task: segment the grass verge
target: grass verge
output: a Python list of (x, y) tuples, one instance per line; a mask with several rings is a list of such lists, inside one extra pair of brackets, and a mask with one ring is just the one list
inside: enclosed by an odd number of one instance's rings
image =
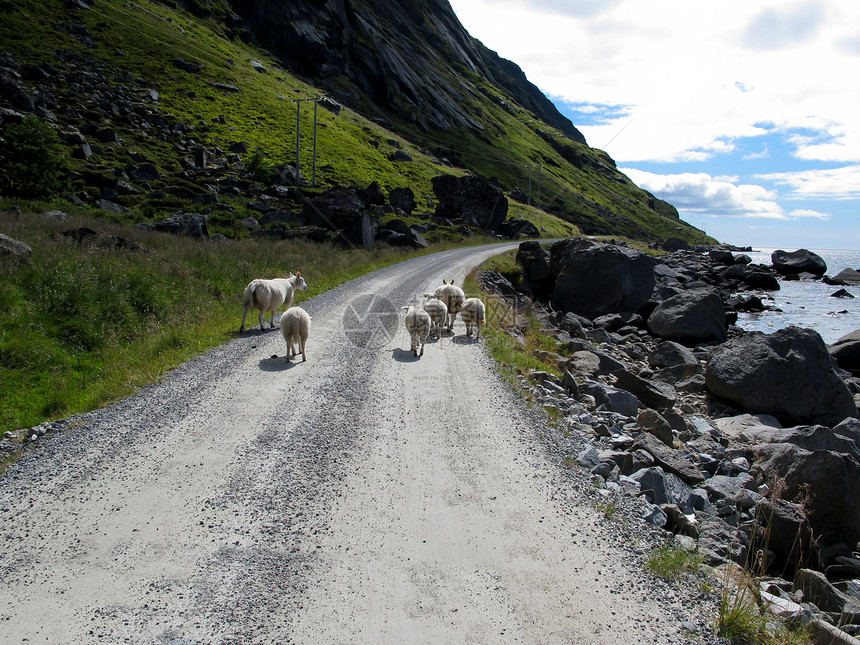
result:
[[(345, 250), (331, 245), (304, 241), (239, 240), (228, 242), (202, 242), (81, 215), (62, 222), (31, 213), (0, 214), (3, 233), (32, 247), (32, 261), (20, 263), (0, 263), (0, 363), (0, 431), (10, 431), (104, 406), (158, 379), (180, 363), (236, 337), (241, 319), (243, 287), (253, 278), (282, 276), (299, 270), (308, 282), (309, 291), (296, 293), (296, 304), (363, 274), (421, 253), (391, 248)], [(76, 242), (62, 233), (82, 226), (140, 244), (146, 252)], [(250, 314), (250, 323), (255, 325), (256, 315)]]

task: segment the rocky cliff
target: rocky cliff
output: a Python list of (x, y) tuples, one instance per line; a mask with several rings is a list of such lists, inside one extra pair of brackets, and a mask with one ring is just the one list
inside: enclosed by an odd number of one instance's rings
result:
[(234, 13), (227, 20), (242, 29), (246, 38), (269, 50), (290, 69), (329, 91), (347, 105), (375, 115), (413, 123), (425, 131), (440, 130), (447, 131), (460, 126), (482, 130), (485, 126), (480, 115), (469, 110), (463, 99), (476, 90), (471, 78), (480, 76), (502, 90), (521, 106), (574, 141), (585, 143), (584, 137), (526, 77), (517, 65), (500, 57), (470, 36), (457, 18), (447, 0), (412, 0), (394, 3), (377, 0), (333, 0), (326, 2), (310, 0), (272, 0), (265, 2), (250, 0), (229, 0)]

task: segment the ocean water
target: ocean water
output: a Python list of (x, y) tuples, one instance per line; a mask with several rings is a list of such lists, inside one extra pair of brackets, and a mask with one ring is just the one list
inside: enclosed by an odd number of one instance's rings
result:
[[(792, 325), (811, 328), (820, 334), (825, 343), (831, 344), (841, 337), (860, 328), (860, 286), (848, 286), (844, 287), (854, 298), (835, 298), (830, 295), (842, 288), (817, 281), (790, 281), (781, 279), (779, 292), (763, 292), (759, 294), (767, 307), (781, 310), (739, 314), (738, 326), (746, 330), (770, 333)], [(822, 250), (810, 249), (827, 263), (827, 275), (833, 277), (845, 268), (860, 269), (860, 250)], [(771, 255), (775, 248), (754, 248), (754, 252), (747, 252), (754, 263), (772, 267)], [(797, 249), (783, 249), (790, 252)]]

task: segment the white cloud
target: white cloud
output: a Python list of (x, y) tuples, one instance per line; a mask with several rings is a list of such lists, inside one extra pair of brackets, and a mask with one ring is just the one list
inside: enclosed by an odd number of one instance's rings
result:
[(795, 209), (789, 213), (789, 217), (794, 218), (815, 218), (823, 220), (828, 220), (831, 216), (830, 214), (808, 209)]
[(779, 49), (805, 41), (812, 37), (825, 18), (825, 10), (821, 3), (813, 2), (809, 2), (793, 7), (767, 8), (755, 17), (742, 35), (742, 41), (744, 45), (753, 49), (768, 50)]
[(738, 184), (727, 180), (728, 178), (716, 178), (704, 173), (658, 174), (638, 170), (634, 168), (619, 169), (639, 186), (676, 206), (680, 212), (702, 215), (773, 219), (787, 219), (787, 216), (776, 200), (776, 193), (756, 184)]
[(837, 200), (860, 199), (860, 165), (851, 165), (838, 168), (809, 170), (793, 172), (758, 174), (757, 178), (789, 187), (790, 191), (785, 197), (789, 199), (820, 199)]
[[(708, 9), (696, 2), (619, 0), (603, 5), (599, 13), (590, 13), (598, 5), (587, 0), (569, 4), (560, 0), (452, 0), (452, 6), (472, 35), (522, 67), (529, 79), (549, 95), (572, 104), (603, 105), (617, 110), (606, 123), (588, 119), (585, 126), (575, 122), (592, 146), (601, 147), (612, 141), (606, 152), (620, 162), (702, 160), (726, 153), (737, 139), (764, 134), (758, 123), (770, 123), (778, 132), (802, 126), (832, 138), (798, 147), (797, 155), (806, 159), (860, 161), (860, 98), (852, 79), (860, 77), (860, 44), (855, 27), (860, 23), (860, 2), (825, 0), (799, 2), (763, 0), (727, 0)], [(631, 121), (622, 134), (613, 139), (626, 121)], [(618, 106), (627, 106), (627, 114), (618, 113)], [(753, 50), (743, 43), (759, 45)]]

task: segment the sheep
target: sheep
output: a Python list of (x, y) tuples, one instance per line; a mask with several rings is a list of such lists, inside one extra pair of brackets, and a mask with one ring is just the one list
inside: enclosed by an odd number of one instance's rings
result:
[(424, 294), (425, 298), (429, 298), (422, 308), (431, 316), (431, 332), (438, 341), (441, 337), (441, 329), (446, 323), (448, 310), (445, 303), (429, 294)]
[(288, 309), (282, 315), (280, 321), (281, 332), (287, 346), (287, 361), (289, 362), (291, 357), (296, 356), (300, 352), (305, 363), (306, 359), (306, 344), (309, 334), (311, 319), (307, 312), (302, 308), (298, 306), (293, 306)]
[(245, 288), (243, 299), (244, 312), (239, 332), (241, 334), (244, 330), (247, 313), (252, 306), (259, 310), (260, 329), (265, 328), (263, 319), (265, 312), (271, 312), (270, 328), (274, 330), (274, 318), (275, 310), (284, 305), (289, 308), (293, 300), (295, 289), (306, 291), (308, 286), (299, 271), (296, 275), (290, 274), (290, 278), (262, 279), (252, 280)]
[[(410, 335), (411, 343), (410, 349), (416, 357), (423, 356), (424, 346), (429, 335), (432, 323), (430, 315), (426, 310), (416, 306), (410, 305), (402, 307), (406, 312), (405, 323), (407, 331)], [(418, 347), (419, 343), (421, 347), (419, 354)]]
[(448, 332), (453, 330), (453, 325), (457, 315), (460, 311), (462, 304), (465, 299), (465, 295), (463, 291), (460, 287), (454, 286), (453, 278), (449, 283), (443, 280), (443, 285), (439, 287), (435, 290), (434, 296), (443, 302), (447, 307), (448, 321), (447, 328)]
[(475, 328), (475, 338), (478, 339), (480, 332), (480, 328), (485, 319), (485, 305), (479, 298), (471, 297), (464, 301), (460, 313), (462, 319), (466, 326), (466, 336), (471, 338), (473, 325)]

